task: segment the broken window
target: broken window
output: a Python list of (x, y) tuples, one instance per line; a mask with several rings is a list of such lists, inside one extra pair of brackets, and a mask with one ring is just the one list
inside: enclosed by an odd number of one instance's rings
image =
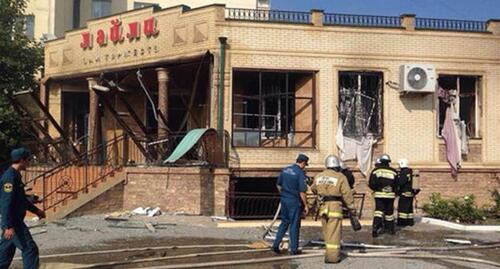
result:
[(233, 145), (238, 146), (263, 147), (314, 147), (314, 90), (314, 72), (242, 71), (234, 71), (233, 76)]
[(339, 116), (343, 124), (343, 136), (359, 139), (370, 134), (377, 138), (382, 137), (382, 128), (383, 124), (382, 117), (382, 96), (383, 74), (380, 72), (365, 72), (343, 71), (339, 73), (339, 90), (340, 94), (339, 103)]
[[(480, 77), (474, 76), (440, 75), (438, 80), (439, 84), (439, 87), (453, 95), (458, 97), (456, 100), (456, 115), (465, 125), (467, 136), (475, 138), (481, 137), (479, 128), (480, 120), (480, 91), (479, 89)], [(442, 129), (444, 124), (447, 105), (443, 100), (439, 99), (439, 110), (438, 117), (439, 131), (438, 135), (441, 136)]]

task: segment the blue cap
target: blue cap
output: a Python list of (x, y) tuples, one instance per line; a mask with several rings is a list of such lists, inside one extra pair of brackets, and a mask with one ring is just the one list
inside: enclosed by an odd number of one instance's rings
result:
[(307, 155), (300, 153), (302, 154), (299, 154), (296, 160), (297, 163), (305, 162), (305, 165), (308, 166), (308, 162), (309, 158)]
[(19, 148), (18, 148), (11, 151), (11, 161), (13, 162), (17, 162), (22, 159), (27, 159), (30, 157), (31, 153), (29, 150), (23, 147)]

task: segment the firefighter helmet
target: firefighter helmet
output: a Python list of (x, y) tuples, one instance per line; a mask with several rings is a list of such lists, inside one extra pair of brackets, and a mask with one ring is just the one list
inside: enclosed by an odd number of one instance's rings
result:
[(385, 154), (382, 154), (379, 158), (381, 163), (390, 163), (391, 161), (391, 159), (389, 155), (384, 153)]
[(326, 168), (337, 168), (341, 166), (340, 161), (335, 155), (329, 155), (325, 160), (325, 164)]
[(408, 160), (403, 158), (403, 159), (398, 160), (399, 167), (402, 168), (408, 168), (409, 162), (408, 164)]

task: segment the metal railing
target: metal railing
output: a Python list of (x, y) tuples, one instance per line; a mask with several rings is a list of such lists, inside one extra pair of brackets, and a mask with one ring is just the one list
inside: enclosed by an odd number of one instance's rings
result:
[(418, 29), (442, 30), (451, 31), (460, 31), (481, 32), (487, 32), (487, 23), (482, 21), (453, 20), (444, 19), (422, 18), (415, 18), (415, 28)]
[[(273, 22), (294, 23), (303, 24), (312, 24), (312, 16), (310, 12), (269, 10), (241, 9), (230, 8), (226, 8), (225, 13), (225, 18), (231, 20), (241, 20), (252, 21)], [(402, 28), (402, 18), (398, 16), (386, 16), (364, 15), (329, 13), (323, 13), (323, 25), (365, 27), (375, 27)], [(421, 18), (415, 18), (415, 29), (432, 30), (459, 31), (474, 32), (487, 32), (487, 22), (483, 21), (454, 20), (444, 19)]]
[(294, 23), (303, 24), (307, 24), (311, 23), (311, 14), (308, 12), (288, 11), (272, 10), (264, 10), (244, 9), (230, 8), (226, 8), (225, 15), (226, 19), (243, 20), (256, 21), (279, 22)]
[[(273, 218), (280, 202), (280, 193), (258, 192), (242, 192), (226, 191), (226, 215), (231, 218), (236, 219), (266, 219)], [(354, 198), (358, 217), (361, 218), (364, 207), (365, 197), (365, 193), (355, 193)], [(316, 195), (312, 194), (307, 194), (307, 201), (310, 207), (310, 213), (307, 217), (314, 217), (319, 209), (314, 201), (316, 200)]]
[(105, 144), (103, 144), (93, 150), (86, 153), (76, 158), (51, 169), (28, 181), (27, 184), (32, 184), (34, 191), (42, 194), (42, 199), (43, 209), (46, 210), (59, 206), (68, 200), (74, 198), (80, 193), (84, 193), (88, 192), (88, 188), (103, 179), (109, 176), (122, 167), (124, 162), (119, 153), (119, 147), (123, 147), (122, 143), (126, 140), (121, 136), (111, 140)]
[(326, 25), (334, 25), (351, 26), (374, 27), (387, 27), (398, 28), (402, 27), (401, 22), (401, 18), (393, 16), (383, 16), (361, 15), (341, 14), (328, 13), (324, 14), (324, 19), (323, 23)]

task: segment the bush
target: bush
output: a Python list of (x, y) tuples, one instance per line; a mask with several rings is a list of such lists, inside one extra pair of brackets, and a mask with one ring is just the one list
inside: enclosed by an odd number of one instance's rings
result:
[(484, 221), (486, 218), (486, 214), (485, 210), (478, 208), (475, 202), (475, 197), (472, 195), (467, 195), (463, 197), (446, 199), (442, 198), (439, 193), (433, 193), (430, 198), (429, 203), (424, 204), (423, 209), (428, 215), (430, 217), (436, 218), (444, 220), (451, 221), (467, 223), (476, 223)]

